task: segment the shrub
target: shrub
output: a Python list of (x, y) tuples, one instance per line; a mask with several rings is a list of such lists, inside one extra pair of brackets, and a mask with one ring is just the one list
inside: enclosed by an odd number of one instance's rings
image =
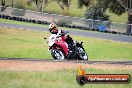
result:
[(72, 18), (70, 17), (63, 17), (59, 16), (61, 17), (57, 16), (59, 17), (54, 18), (54, 23), (55, 23), (59, 26), (64, 26), (72, 23)]
[(88, 19), (100, 20), (107, 21), (109, 20), (109, 16), (106, 14), (105, 13), (103, 9), (103, 8), (96, 6), (92, 6), (91, 8), (87, 9), (86, 13), (85, 14), (85, 18)]

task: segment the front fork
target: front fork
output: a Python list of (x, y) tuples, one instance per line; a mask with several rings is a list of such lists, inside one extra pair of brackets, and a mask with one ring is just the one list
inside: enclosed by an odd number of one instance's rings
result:
[(67, 58), (68, 60), (73, 59), (77, 59), (77, 55), (79, 54), (78, 46), (79, 47), (83, 48), (82, 44), (83, 42), (79, 43), (78, 43), (74, 46), (73, 46), (72, 50), (69, 51), (68, 54)]
[(68, 60), (72, 59), (76, 59), (76, 55), (78, 51), (77, 48), (77, 46), (75, 46), (71, 49), (73, 50), (69, 50), (67, 57)]

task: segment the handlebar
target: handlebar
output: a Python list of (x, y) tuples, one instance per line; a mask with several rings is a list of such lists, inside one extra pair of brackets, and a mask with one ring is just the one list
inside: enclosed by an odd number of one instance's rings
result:
[(64, 34), (70, 33), (68, 31), (64, 31)]
[[(70, 33), (68, 31), (64, 31), (63, 33), (57, 35), (56, 38), (53, 39), (55, 40), (64, 35)], [(48, 44), (48, 41), (46, 37), (44, 37), (44, 41), (45, 39)]]
[(64, 31), (64, 32), (59, 35), (62, 36), (69, 33), (68, 31)]

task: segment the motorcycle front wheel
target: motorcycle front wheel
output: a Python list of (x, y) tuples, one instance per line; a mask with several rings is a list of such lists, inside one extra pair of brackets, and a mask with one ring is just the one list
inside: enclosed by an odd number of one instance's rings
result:
[(51, 52), (51, 54), (54, 59), (63, 60), (65, 59), (65, 57), (62, 51), (57, 49), (52, 49)]

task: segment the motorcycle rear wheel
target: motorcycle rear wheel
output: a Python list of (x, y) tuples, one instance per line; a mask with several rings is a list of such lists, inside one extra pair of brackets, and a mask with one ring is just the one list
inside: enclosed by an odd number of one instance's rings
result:
[(51, 54), (54, 59), (63, 60), (65, 59), (65, 57), (62, 51), (57, 49), (52, 49), (51, 52)]
[(79, 60), (88, 60), (88, 56), (84, 49), (82, 47), (78, 47), (79, 53)]

